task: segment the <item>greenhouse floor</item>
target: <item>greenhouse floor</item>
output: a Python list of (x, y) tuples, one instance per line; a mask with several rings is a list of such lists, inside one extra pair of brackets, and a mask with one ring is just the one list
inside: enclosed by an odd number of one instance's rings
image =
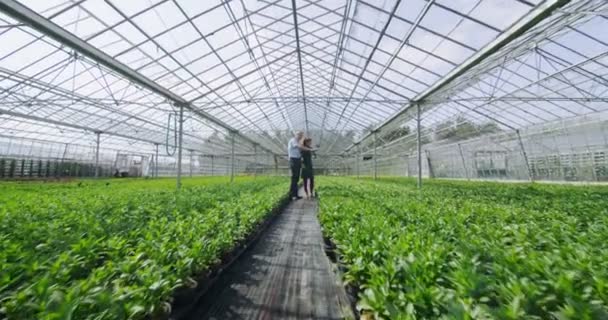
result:
[(324, 250), (321, 230), (317, 217), (318, 204), (316, 200), (302, 200), (292, 202), (274, 221), (255, 244), (230, 268), (222, 275), (218, 281), (202, 299), (188, 319), (335, 319), (352, 318), (348, 299), (344, 290), (334, 273)]

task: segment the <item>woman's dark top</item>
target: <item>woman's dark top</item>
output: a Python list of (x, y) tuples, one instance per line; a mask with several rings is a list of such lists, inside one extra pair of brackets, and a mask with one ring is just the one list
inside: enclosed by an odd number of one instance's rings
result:
[(312, 152), (310, 151), (302, 151), (302, 178), (309, 178), (313, 176), (312, 156)]

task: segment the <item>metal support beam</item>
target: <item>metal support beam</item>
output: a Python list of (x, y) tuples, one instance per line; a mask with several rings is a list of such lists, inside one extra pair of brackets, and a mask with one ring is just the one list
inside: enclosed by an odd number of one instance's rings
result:
[(377, 178), (377, 131), (374, 131), (373, 135), (374, 139), (373, 158), (373, 175), (375, 181)]
[(189, 177), (192, 178), (193, 176), (193, 150), (189, 150), (190, 154), (189, 171)]
[[(147, 89), (175, 103), (179, 104), (188, 109), (198, 116), (215, 124), (230, 132), (238, 132), (238, 130), (209, 114), (192, 106), (188, 101), (114, 58), (58, 25), (51, 20), (47, 19), (31, 9), (17, 1), (13, 0), (2, 0), (0, 3), (0, 11), (10, 17), (26, 25), (64, 45), (97, 62), (122, 76), (126, 79)], [(249, 137), (239, 134), (245, 140), (255, 144)], [(272, 153), (274, 153), (270, 150), (266, 150)]]
[(95, 159), (95, 178), (98, 178), (99, 176), (99, 156), (100, 142), (100, 138), (101, 132), (96, 132), (96, 140)]
[(470, 179), (464, 156), (461, 144), (459, 142), (458, 144), (459, 152), (461, 159), (463, 168), (465, 172), (465, 176), (467, 180), (471, 180)]
[[(163, 131), (167, 128), (158, 123), (115, 108), (115, 103), (135, 103), (131, 101), (123, 101), (108, 99), (97, 99), (79, 94), (61, 87), (61, 84), (53, 84), (33, 78), (45, 73), (44, 72), (33, 76), (29, 76), (4, 68), (0, 67), (0, 77), (8, 80), (15, 81), (17, 84), (6, 89), (2, 88), (0, 91), (8, 96), (13, 95), (18, 101), (4, 101), (2, 106), (9, 110), (15, 105), (19, 106), (30, 102), (44, 106), (59, 107), (63, 110), (73, 110), (78, 111), (78, 108), (72, 107), (65, 109), (63, 103), (68, 102), (73, 106), (75, 105), (82, 109), (82, 104), (109, 111), (113, 114), (123, 116), (127, 118), (122, 120), (113, 122), (110, 126), (100, 127), (94, 130), (89, 131), (100, 131), (107, 135), (115, 135), (111, 130), (130, 119), (153, 126)], [(31, 87), (40, 91), (34, 95), (28, 95), (14, 91), (20, 86)], [(51, 93), (55, 97), (49, 99), (40, 97), (45, 93)], [(139, 135), (130, 138), (139, 141)], [(87, 86), (86, 83), (79, 87)], [(147, 141), (144, 138), (140, 141)], [(27, 102), (21, 101), (26, 100)]]
[(258, 164), (257, 157), (257, 146), (258, 145), (254, 144), (254, 164), (253, 169), (254, 175), (254, 179), (258, 178), (257, 177)]
[(305, 119), (305, 127), (306, 135), (310, 134), (309, 133), (308, 115), (307, 110), (305, 89), (305, 85), (302, 65), (302, 61), (300, 45), (300, 41), (298, 24), (297, 15), (296, 0), (292, 0), (292, 8), (294, 24), (296, 40), (296, 46), (298, 61), (299, 69), (299, 73), (301, 85), (303, 100), (304, 113)]
[[(380, 45), (391, 22), (402, 0), (396, 0), (386, 22), (384, 22), (384, 26), (381, 31), (371, 51), (367, 56), (359, 74), (350, 92), (349, 97), (346, 103), (342, 109), (340, 113), (334, 129), (336, 129), (343, 117), (351, 101), (351, 99), (355, 94), (361, 80), (366, 72), (369, 65), (372, 61), (373, 56)], [(369, 91), (367, 92), (371, 91), (375, 84), (370, 87)], [(416, 28), (412, 27), (409, 32)], [(367, 94), (366, 94), (364, 98), (367, 98)], [(430, 3), (431, 3), (435, 0), (431, 0)], [(355, 110), (358, 108), (356, 106)]]
[(360, 156), (361, 158), (360, 150), (360, 146), (357, 145), (356, 160), (356, 176), (358, 180), (360, 176)]
[(230, 181), (231, 183), (234, 182), (235, 166), (235, 134), (233, 133), (231, 133), (231, 160), (230, 177)]
[[(197, 102), (196, 105), (201, 107), (202, 110), (207, 110), (220, 109), (232, 105), (242, 105), (240, 104), (248, 105), (254, 103), (273, 103), (277, 100), (280, 100), (284, 103), (295, 103), (303, 101), (302, 97), (289, 95), (291, 96), (274, 96), (253, 98), (246, 100), (239, 100), (231, 101), (230, 104), (225, 104), (214, 102)], [(354, 97), (349, 100), (355, 102), (374, 103), (378, 103), (392, 105), (402, 105), (410, 101), (406, 99), (384, 99), (362, 98)], [(348, 101), (348, 97), (338, 96), (331, 96), (327, 97), (321, 96), (312, 96), (308, 95), (306, 100), (309, 102), (321, 103), (334, 102), (340, 103)]]
[[(0, 115), (4, 114), (10, 116), (44, 123), (51, 124), (68, 128), (77, 129), (86, 131), (91, 132), (96, 132), (100, 131), (100, 128), (94, 128), (77, 124), (54, 120), (52, 119), (32, 115), (8, 110), (0, 110)], [(115, 132), (110, 132), (103, 130), (104, 134), (122, 138), (127, 139), (145, 142), (152, 143), (157, 143), (156, 141), (143, 138), (126, 135)]]
[(183, 104), (179, 104), (179, 123), (178, 144), (178, 149), (177, 170), (177, 187), (178, 191), (181, 187), (182, 161), (182, 156), (183, 148), (182, 150), (183, 130), (183, 114), (184, 108)]
[(518, 141), (523, 158), (527, 169), (528, 175), (530, 181), (534, 181), (534, 177), (530, 166), (527, 154), (524, 147), (523, 142), (521, 138), (520, 131), (518, 130), (516, 130), (516, 134), (518, 139)]
[(418, 165), (417, 170), (417, 187), (420, 189), (422, 186), (422, 157), (421, 150), (422, 152), (421, 133), (421, 112), (420, 103), (416, 103), (416, 119), (417, 141), (417, 161)]
[(66, 157), (68, 150), (70, 144), (69, 143), (65, 143), (65, 146), (64, 150), (62, 154), (61, 163), (63, 163), (66, 158)]
[(155, 143), (155, 156), (154, 177), (158, 178), (159, 176), (159, 144), (157, 143)]
[(211, 155), (211, 168), (210, 175), (213, 176), (214, 174), (214, 157), (215, 159), (214, 155)]
[[(245, 152), (241, 153), (235, 152), (235, 156), (238, 157), (248, 158), (252, 158), (256, 155), (252, 152), (247, 153)], [(229, 158), (231, 156), (231, 152), (230, 151), (226, 153), (214, 153), (213, 156), (220, 157), (225, 157)], [(210, 157), (210, 155), (206, 156), (204, 157)]]

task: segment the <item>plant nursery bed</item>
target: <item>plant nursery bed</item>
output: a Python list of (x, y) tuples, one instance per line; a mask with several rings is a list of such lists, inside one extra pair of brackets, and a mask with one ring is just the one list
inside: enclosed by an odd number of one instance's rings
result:
[[(195, 277), (195, 286), (189, 287), (184, 287), (177, 289), (174, 295), (172, 304), (171, 313), (168, 317), (170, 319), (178, 320), (187, 318), (192, 310), (201, 299), (203, 299), (208, 292), (223, 274), (227, 270), (253, 245), (258, 241), (260, 237), (275, 219), (286, 207), (290, 201), (289, 197), (285, 196), (272, 211), (266, 219), (257, 225), (254, 231), (241, 241), (231, 250), (223, 255), (220, 262), (212, 266), (205, 272)], [(151, 317), (150, 319), (156, 319)]]

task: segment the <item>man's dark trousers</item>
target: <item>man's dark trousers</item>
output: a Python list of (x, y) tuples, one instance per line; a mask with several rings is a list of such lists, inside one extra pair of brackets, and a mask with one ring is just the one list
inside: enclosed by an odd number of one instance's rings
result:
[(297, 197), (298, 195), (298, 182), (300, 178), (301, 168), (301, 158), (290, 158), (289, 163), (291, 171), (291, 180), (290, 193), (290, 197)]

